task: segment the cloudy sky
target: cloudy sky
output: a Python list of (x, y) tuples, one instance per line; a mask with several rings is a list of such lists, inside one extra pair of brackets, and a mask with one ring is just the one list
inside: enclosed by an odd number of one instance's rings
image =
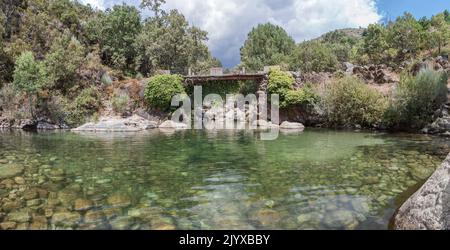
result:
[[(393, 19), (405, 11), (409, 11), (418, 17), (431, 15), (450, 7), (448, 0), (431, 0), (427, 1), (421, 0), (167, 0), (164, 9), (179, 9), (187, 18), (191, 24), (198, 26), (209, 32), (209, 39), (208, 44), (214, 56), (218, 57), (226, 67), (233, 67), (240, 61), (239, 50), (251, 28), (260, 23), (270, 22), (281, 26), (298, 42), (317, 37), (324, 33), (338, 28), (359, 27), (365, 27), (369, 24), (389, 19)], [(81, 2), (88, 3), (100, 9), (105, 9), (117, 4), (121, 4), (124, 0), (81, 0)], [(125, 3), (138, 6), (141, 0), (129, 0)], [(144, 17), (149, 13), (143, 13)]]

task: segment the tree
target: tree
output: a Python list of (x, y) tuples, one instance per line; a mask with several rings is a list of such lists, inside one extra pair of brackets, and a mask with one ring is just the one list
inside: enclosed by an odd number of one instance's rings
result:
[(295, 46), (295, 42), (292, 37), (290, 37), (284, 29), (278, 26), (268, 23), (264, 24), (260, 24), (249, 33), (246, 41), (240, 51), (242, 65), (251, 70), (261, 70), (266, 65), (276, 65), (284, 63), (287, 63), (289, 54), (291, 53)]
[(41, 63), (36, 61), (32, 52), (25, 52), (17, 59), (15, 65), (13, 85), (18, 89), (25, 92), (29, 100), (30, 112), (33, 116), (33, 98), (45, 83), (46, 79), (46, 74), (44, 65)]
[(148, 8), (152, 11), (154, 12), (155, 17), (159, 17), (161, 15), (159, 14), (164, 14), (164, 12), (165, 11), (161, 10), (161, 6), (167, 2), (164, 0), (142, 0), (140, 7), (143, 8)]
[(85, 50), (82, 44), (74, 37), (73, 37), (69, 31), (66, 31), (63, 35), (57, 38), (52, 45), (50, 50), (45, 60), (45, 64), (49, 77), (48, 87), (55, 87), (59, 89), (64, 91), (72, 84), (77, 70), (81, 65), (83, 61), (84, 57)]
[(134, 46), (137, 52), (136, 65), (139, 71), (145, 74), (151, 73), (158, 69), (167, 69), (177, 73), (185, 73), (188, 67), (192, 67), (193, 69), (202, 68), (206, 65), (215, 63), (205, 43), (207, 40), (207, 32), (193, 26), (191, 27), (184, 16), (176, 10), (171, 10), (168, 14), (164, 14), (159, 17), (154, 17), (147, 20), (144, 24), (142, 31), (137, 37)]
[(300, 70), (306, 72), (316, 71), (317, 72), (323, 72), (321, 71), (332, 72), (339, 68), (339, 62), (336, 56), (330, 47), (318, 41), (311, 41), (299, 44), (295, 49), (292, 54), (290, 66), (292, 70)]
[(369, 59), (374, 63), (378, 64), (383, 62), (386, 58), (386, 52), (389, 48), (387, 40), (387, 34), (388, 36), (387, 30), (383, 25), (379, 24), (370, 24), (367, 29), (364, 33), (363, 37), (364, 44), (363, 48), (363, 52), (368, 55)]
[(445, 14), (442, 13), (432, 17), (431, 22), (431, 26), (429, 29), (430, 42), (433, 47), (437, 47), (438, 49), (438, 53), (440, 54), (443, 47), (447, 45), (450, 39), (450, 25), (446, 20)]
[(105, 63), (121, 70), (129, 70), (133, 69), (132, 65), (136, 55), (134, 48), (132, 45), (141, 30), (141, 19), (138, 11), (135, 7), (124, 5), (117, 5), (112, 8), (107, 10), (105, 15), (101, 21), (101, 35), (99, 39), (100, 45), (103, 55), (103, 59)]
[(397, 18), (395, 22), (388, 26), (388, 41), (391, 47), (395, 48), (397, 50), (397, 54), (401, 57), (398, 59), (404, 59), (409, 54), (415, 56), (420, 49), (422, 45), (421, 36), (422, 31), (421, 26), (410, 13), (406, 13), (402, 16)]

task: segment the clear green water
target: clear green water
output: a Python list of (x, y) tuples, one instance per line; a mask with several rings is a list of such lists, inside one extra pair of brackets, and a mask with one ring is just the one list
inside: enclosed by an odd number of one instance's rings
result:
[(86, 229), (387, 229), (390, 219), (403, 200), (421, 185), (449, 153), (449, 140), (419, 135), (343, 132), (324, 130), (309, 130), (300, 134), (283, 134), (275, 141), (258, 141), (258, 133), (249, 131), (181, 131), (173, 133), (163, 133), (155, 130), (141, 133), (107, 134), (77, 134), (69, 132), (46, 133), (0, 132), (0, 167), (24, 167), (16, 176), (0, 177), (0, 223), (16, 221), (14, 228), (57, 229), (61, 228)]

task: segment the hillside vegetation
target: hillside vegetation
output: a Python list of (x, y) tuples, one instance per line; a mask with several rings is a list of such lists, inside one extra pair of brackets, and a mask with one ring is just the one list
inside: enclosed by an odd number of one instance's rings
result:
[[(184, 89), (179, 75), (188, 73), (201, 74), (208, 73), (210, 67), (221, 67), (221, 62), (212, 56), (206, 44), (208, 33), (190, 24), (179, 10), (163, 11), (164, 0), (143, 0), (140, 8), (124, 4), (114, 6), (104, 11), (70, 0), (0, 0), (0, 126), (6, 127), (40, 120), (63, 127), (73, 127), (105, 115), (127, 115), (138, 112), (147, 113), (151, 110), (165, 111), (170, 100), (170, 95), (178, 93), (190, 93), (191, 89)], [(283, 109), (301, 107), (310, 111), (311, 115), (323, 117), (327, 124), (399, 127), (419, 127), (429, 122), (431, 113), (444, 102), (446, 76), (432, 70), (449, 71), (443, 67), (425, 67), (420, 64), (424, 58), (440, 56), (441, 63), (448, 58), (450, 37), (450, 13), (445, 11), (428, 18), (415, 19), (409, 12), (386, 24), (372, 24), (366, 29), (346, 29), (330, 32), (314, 40), (296, 43), (283, 28), (269, 23), (258, 25), (251, 30), (241, 49), (241, 63), (236, 68), (245, 67), (248, 72), (259, 71), (266, 65), (279, 65), (284, 72), (270, 72), (269, 92), (280, 94)], [(232, 84), (220, 84), (204, 91), (205, 93), (235, 91), (248, 93), (255, 92), (255, 83), (237, 82)], [(388, 91), (380, 93), (372, 86), (372, 82), (389, 83)], [(154, 13), (150, 18), (143, 18), (140, 12), (145, 9)], [(174, 76), (158, 76), (162, 70), (170, 70)], [(314, 84), (324, 78), (330, 86), (318, 86)], [(416, 98), (420, 98), (420, 109), (413, 105)], [(294, 75), (287, 71), (296, 71)]]

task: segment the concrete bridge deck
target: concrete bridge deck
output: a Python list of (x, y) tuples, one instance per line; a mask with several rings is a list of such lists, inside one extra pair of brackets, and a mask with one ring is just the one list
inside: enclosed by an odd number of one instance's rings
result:
[(191, 85), (200, 85), (208, 82), (215, 81), (230, 81), (249, 80), (258, 81), (258, 82), (262, 81), (267, 78), (267, 73), (251, 73), (247, 74), (245, 73), (232, 73), (234, 74), (212, 75), (202, 75), (188, 76), (184, 76), (185, 82), (186, 84)]

